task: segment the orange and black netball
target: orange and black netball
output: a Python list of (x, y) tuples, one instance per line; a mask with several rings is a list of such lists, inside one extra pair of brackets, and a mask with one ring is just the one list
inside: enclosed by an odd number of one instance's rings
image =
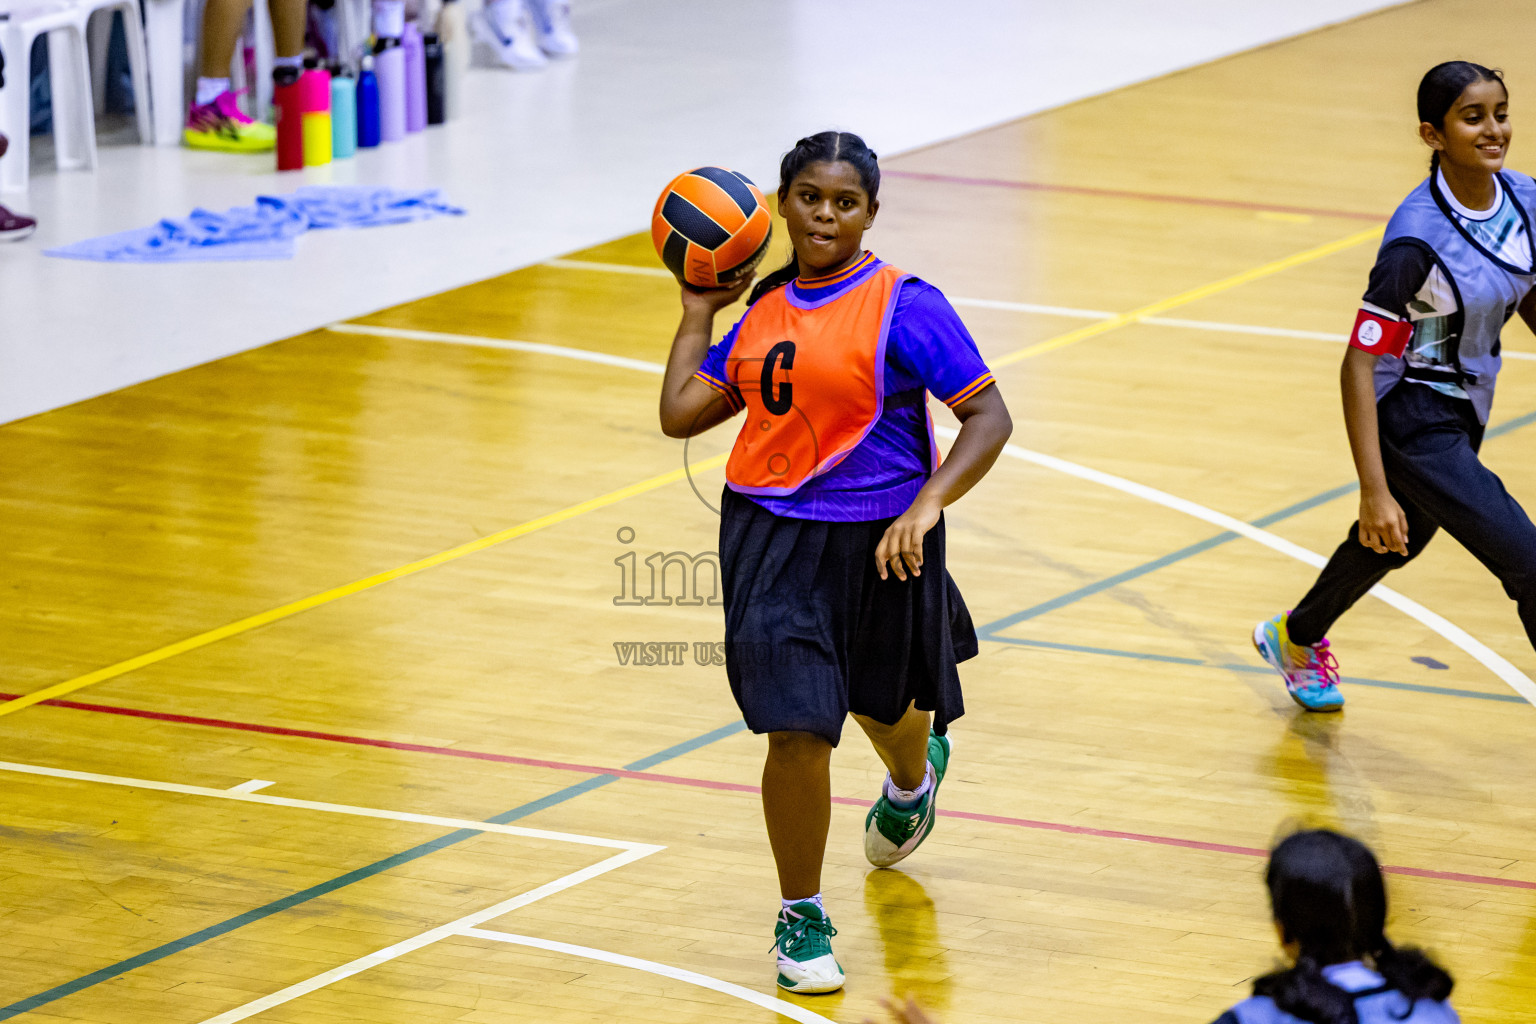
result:
[(729, 287), (749, 275), (765, 254), (771, 233), (771, 217), (761, 192), (749, 178), (735, 171), (717, 167), (700, 167), (677, 176), (662, 192), (653, 211), (652, 238), (661, 260), (682, 283), (701, 289)]

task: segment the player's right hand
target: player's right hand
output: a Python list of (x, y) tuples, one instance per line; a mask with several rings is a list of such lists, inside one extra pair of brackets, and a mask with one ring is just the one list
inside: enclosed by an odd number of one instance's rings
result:
[(737, 301), (752, 284), (755, 275), (748, 275), (735, 284), (724, 288), (699, 289), (687, 284), (681, 285), (681, 300), (685, 309), (699, 309), (712, 315)]

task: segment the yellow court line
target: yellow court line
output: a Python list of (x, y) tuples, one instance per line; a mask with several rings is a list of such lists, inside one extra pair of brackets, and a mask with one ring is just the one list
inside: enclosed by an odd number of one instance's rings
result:
[[(690, 471), (703, 471), (721, 466), (729, 456), (724, 454), (640, 482), (408, 564), (307, 597), (0, 704), (0, 717), (25, 708), (125, 674), (383, 584), (465, 556), (680, 480)], [(1328, 243), (1083, 327), (991, 361), (995, 368), (1058, 349), (1238, 286), (1332, 254), (1374, 238), (1384, 230), (1379, 225)]]
[(684, 479), (687, 474), (706, 471), (723, 465), (729, 456), (725, 453), (664, 473), (401, 566), (314, 594), (23, 696), (0, 704), (0, 717), (134, 671), (396, 580), (464, 557)]
[(1008, 354), (998, 359), (987, 361), (994, 369), (1065, 347), (1230, 289), (1339, 252), (1380, 236), (1385, 226), (1376, 226), (1208, 284), (1197, 287), (1128, 312), (1095, 322)]

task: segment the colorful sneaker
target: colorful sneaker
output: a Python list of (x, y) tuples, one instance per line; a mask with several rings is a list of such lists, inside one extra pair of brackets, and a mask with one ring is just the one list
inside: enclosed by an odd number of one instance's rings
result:
[(951, 739), (930, 733), (928, 741), (927, 768), (931, 781), (929, 790), (915, 808), (903, 809), (892, 806), (882, 787), (882, 793), (866, 817), (865, 854), (870, 863), (879, 868), (889, 867), (905, 858), (923, 842), (935, 824), (937, 790), (945, 775), (952, 751)]
[(570, 0), (527, 0), (527, 5), (532, 19), (540, 49), (549, 57), (558, 58), (574, 56), (579, 51), (579, 42), (570, 22)]
[(492, 0), (471, 22), (472, 33), (495, 52), (498, 61), (505, 66), (517, 71), (536, 70), (545, 67), (548, 61), (537, 43), (533, 21), (524, 0)]
[(194, 106), (189, 110), (187, 123), (183, 135), (185, 144), (190, 148), (239, 153), (259, 153), (273, 150), (276, 142), (276, 132), (274, 126), (254, 121), (238, 109), (236, 92), (226, 90), (218, 95), (212, 103)]
[(1327, 712), (1341, 710), (1345, 699), (1338, 687), (1339, 678), (1337, 661), (1329, 649), (1329, 641), (1324, 638), (1311, 647), (1295, 644), (1288, 637), (1288, 619), (1290, 612), (1286, 612), (1257, 624), (1253, 634), (1253, 643), (1261, 657), (1282, 676), (1289, 694), (1296, 703), (1308, 711)]
[(806, 900), (781, 909), (775, 928), (775, 945), (778, 967), (777, 985), (781, 988), (795, 993), (814, 994), (833, 992), (844, 986), (845, 974), (832, 953), (830, 938), (837, 933), (823, 909), (812, 900)]
[(29, 217), (12, 212), (0, 205), (0, 241), (19, 241), (31, 235), (36, 229), (36, 220)]

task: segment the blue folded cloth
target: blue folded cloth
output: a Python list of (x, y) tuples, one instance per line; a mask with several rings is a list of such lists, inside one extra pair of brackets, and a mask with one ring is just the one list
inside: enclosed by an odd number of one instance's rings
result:
[(108, 235), (45, 251), (48, 256), (112, 262), (160, 262), (289, 259), (295, 254), (295, 237), (310, 229), (377, 226), (406, 223), (444, 215), (462, 215), (465, 211), (442, 200), (437, 190), (404, 191), (375, 186), (308, 186), (286, 196), (259, 196), (253, 206), (233, 208), (219, 213), (198, 208), (184, 219), (165, 219), (152, 226)]

